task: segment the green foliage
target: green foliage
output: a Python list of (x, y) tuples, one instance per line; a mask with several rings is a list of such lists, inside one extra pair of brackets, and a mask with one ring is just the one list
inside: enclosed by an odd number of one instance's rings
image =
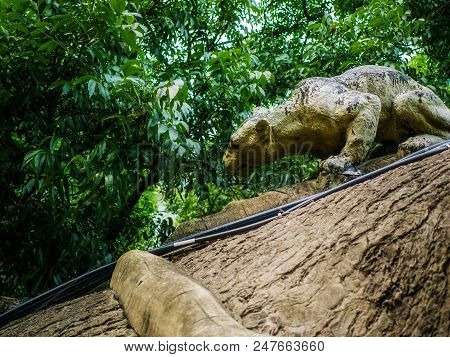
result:
[[(147, 189), (141, 196), (138, 202), (133, 208), (127, 217), (124, 225), (125, 227), (117, 236), (114, 248), (118, 256), (122, 252), (134, 249), (148, 250), (164, 242), (174, 230), (174, 224), (172, 216), (166, 214), (160, 211), (161, 205), (159, 201), (160, 193), (151, 189)], [(133, 237), (132, 241), (129, 237)]]
[(240, 199), (245, 197), (241, 194), (238, 194), (231, 189), (226, 190), (213, 184), (207, 184), (206, 188), (204, 188), (198, 195), (193, 190), (179, 191), (174, 191), (167, 195), (168, 209), (177, 215), (177, 221), (180, 223), (220, 211), (225, 205), (234, 199)]
[(251, 197), (264, 191), (303, 180), (317, 168), (317, 160), (309, 157), (288, 158), (256, 172), (246, 180), (230, 177), (223, 169), (221, 158), (230, 135), (256, 105), (272, 106), (281, 101), (300, 79), (313, 76), (332, 76), (359, 64), (393, 65), (435, 90), (448, 104), (450, 99), (448, 13), (444, 1), (374, 0), (259, 0), (186, 1), (177, 0), (0, 0), (0, 110), (3, 126), (0, 135), (0, 180), (2, 191), (0, 198), (0, 289), (9, 295), (32, 295), (108, 261), (130, 248), (146, 249), (162, 242), (173, 229), (174, 220), (160, 210), (164, 208), (152, 187), (139, 198), (145, 179), (158, 183), (169, 210), (177, 213), (181, 221), (217, 212), (232, 199)]
[(162, 83), (152, 75), (154, 60), (146, 51), (142, 39), (147, 30), (138, 11), (140, 1), (75, 1), (1, 1), (0, 6), (0, 49), (2, 78), (0, 87), (1, 107), (4, 129), (1, 134), (3, 154), (10, 161), (5, 164), (2, 179), (5, 189), (2, 200), (2, 235), (9, 238), (2, 241), (1, 269), (6, 280), (0, 281), (1, 286), (15, 286), (29, 293), (34, 293), (97, 265), (111, 260), (116, 233), (112, 224), (128, 207), (128, 201), (140, 178), (149, 174), (146, 170), (136, 170), (136, 163), (140, 158), (137, 143), (149, 141), (162, 150), (177, 150), (176, 158), (191, 152), (186, 136), (189, 129), (185, 121), (191, 110), (186, 102), (187, 86), (182, 80), (170, 78)]
[(252, 197), (266, 191), (297, 183), (309, 178), (313, 173), (317, 172), (319, 161), (313, 157), (307, 155), (290, 158), (288, 156), (262, 168), (257, 169), (251, 174), (247, 180), (240, 185), (245, 193), (244, 197)]

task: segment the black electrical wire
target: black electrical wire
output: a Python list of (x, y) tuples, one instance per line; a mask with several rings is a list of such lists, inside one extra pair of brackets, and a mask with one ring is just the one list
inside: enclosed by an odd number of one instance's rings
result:
[[(281, 216), (285, 216), (294, 210), (333, 193), (340, 191), (373, 178), (401, 166), (421, 160), (425, 158), (442, 152), (450, 148), (450, 139), (420, 150), (386, 166), (356, 178), (330, 189), (263, 212), (216, 227), (165, 244), (159, 247), (148, 251), (154, 255), (161, 256), (175, 251), (182, 247), (188, 247), (215, 240), (228, 237), (235, 234), (245, 232), (265, 224)], [(78, 297), (110, 279), (116, 265), (116, 261), (88, 272), (23, 303), (0, 315), (0, 328), (13, 321), (34, 312), (39, 311), (49, 306)]]
[(49, 306), (71, 299), (78, 297), (96, 287), (105, 281), (109, 280), (115, 267), (116, 261), (107, 265), (97, 268), (58, 286), (36, 297), (31, 299), (0, 315), (0, 328), (12, 321), (25, 316), (31, 313), (39, 311)]

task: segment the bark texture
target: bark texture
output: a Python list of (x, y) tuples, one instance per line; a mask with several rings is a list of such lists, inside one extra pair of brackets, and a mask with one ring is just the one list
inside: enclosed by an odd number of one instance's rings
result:
[(143, 251), (134, 250), (123, 255), (119, 260), (114, 271), (110, 284), (135, 331), (141, 336), (195, 337), (216, 336), (257, 336), (257, 334), (244, 328), (233, 319), (213, 294), (197, 282), (190, 276), (184, 273), (173, 264), (164, 259)]
[(55, 337), (62, 336), (70, 337), (77, 336), (137, 336), (134, 330), (130, 327), (126, 318), (111, 290), (104, 291), (90, 294), (52, 307), (32, 315), (23, 318), (13, 322), (4, 328), (0, 330), (0, 336), (27, 336), (31, 337), (40, 336), (51, 336)]
[(1, 314), (14, 307), (19, 304), (19, 300), (15, 298), (6, 297), (4, 296), (0, 296), (0, 314)]
[(187, 270), (222, 301), (234, 318), (246, 327), (259, 333), (284, 336), (448, 336), (450, 327), (449, 272), (449, 172), (450, 152), (446, 152), (394, 170), (370, 181), (324, 198), (251, 232), (211, 244), (201, 250), (188, 252), (184, 256), (171, 259), (179, 266)]

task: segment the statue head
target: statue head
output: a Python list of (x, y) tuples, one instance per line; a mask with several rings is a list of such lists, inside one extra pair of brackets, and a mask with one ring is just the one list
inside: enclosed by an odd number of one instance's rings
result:
[(223, 157), (223, 161), (226, 169), (242, 176), (246, 176), (255, 168), (265, 164), (271, 162), (272, 158), (272, 128), (267, 118), (269, 111), (263, 108), (256, 108), (251, 115), (232, 135), (227, 149)]

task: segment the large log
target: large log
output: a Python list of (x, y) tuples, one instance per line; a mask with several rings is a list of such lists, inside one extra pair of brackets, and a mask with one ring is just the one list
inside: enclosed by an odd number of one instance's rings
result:
[(449, 151), (394, 170), (368, 182), (350, 188), (322, 199), (249, 233), (214, 243), (201, 250), (188, 252), (185, 256), (172, 259), (177, 265), (184, 268), (219, 298), (235, 319), (253, 331), (272, 335), (345, 336), (448, 336), (450, 323), (449, 276)]
[(126, 314), (131, 325), (140, 336), (196, 337), (215, 336), (257, 336), (257, 334), (244, 328), (233, 319), (211, 292), (199, 284), (191, 277), (166, 260), (146, 252), (134, 250), (123, 255), (119, 260), (113, 274), (110, 284)]

